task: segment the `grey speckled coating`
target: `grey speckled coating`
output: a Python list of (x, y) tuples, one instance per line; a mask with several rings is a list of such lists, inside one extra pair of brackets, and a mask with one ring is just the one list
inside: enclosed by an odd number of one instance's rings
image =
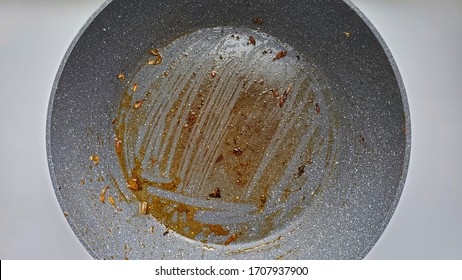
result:
[[(396, 65), (385, 44), (371, 24), (351, 3), (337, 0), (323, 1), (147, 1), (115, 1), (107, 3), (88, 21), (71, 45), (59, 69), (51, 95), (47, 123), (47, 148), (50, 173), (58, 200), (73, 230), (92, 256), (99, 259), (280, 259), (359, 259), (364, 257), (379, 238), (388, 223), (401, 195), (407, 172), (410, 149), (410, 116), (404, 87)], [(114, 133), (111, 122), (118, 110), (120, 86), (116, 76), (122, 70), (129, 73), (145, 55), (148, 48), (168, 45), (171, 41), (194, 31), (221, 26), (231, 26), (260, 30), (286, 43), (318, 69), (332, 94), (332, 109), (340, 119), (340, 127), (334, 137), (343, 139), (336, 155), (334, 175), (324, 184), (322, 194), (309, 201), (301, 214), (288, 225), (255, 242), (232, 244), (228, 246), (203, 244), (172, 232), (164, 235), (166, 228), (152, 217), (137, 214), (137, 204), (116, 200), (116, 207), (99, 202), (100, 191), (106, 185), (111, 185), (108, 195), (119, 197), (114, 184), (125, 187), (114, 149)], [(88, 159), (95, 154), (100, 155), (100, 164), (96, 166)], [(252, 21), (257, 15), (265, 20), (262, 25), (256, 25)]]

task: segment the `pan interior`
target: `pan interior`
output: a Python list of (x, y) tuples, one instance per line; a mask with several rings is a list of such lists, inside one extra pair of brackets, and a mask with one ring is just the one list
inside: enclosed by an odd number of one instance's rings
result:
[(323, 181), (334, 172), (336, 161), (336, 149), (343, 138), (341, 133), (333, 133), (339, 129), (339, 122), (329, 96), (331, 90), (318, 78), (322, 74), (290, 47), (276, 38), (256, 30), (231, 27), (206, 28), (184, 36), (162, 48), (148, 50), (131, 73), (120, 73), (122, 100), (114, 123), (115, 147), (124, 178), (131, 190), (133, 201), (147, 204), (146, 214), (151, 215), (168, 229), (195, 241), (217, 244), (242, 243), (256, 241), (278, 232), (303, 213), (315, 196), (322, 191)]

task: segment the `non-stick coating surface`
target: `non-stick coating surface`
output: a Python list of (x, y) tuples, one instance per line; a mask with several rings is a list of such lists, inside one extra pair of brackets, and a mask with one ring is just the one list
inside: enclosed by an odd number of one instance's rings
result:
[[(225, 1), (218, 2), (200, 1), (187, 2), (179, 1), (112, 1), (104, 6), (88, 23), (74, 41), (64, 59), (54, 85), (49, 108), (47, 130), (48, 156), (50, 171), (57, 196), (71, 226), (88, 251), (96, 258), (163, 259), (205, 258), (210, 259), (232, 258), (263, 259), (281, 258), (294, 259), (355, 259), (364, 257), (382, 233), (395, 208), (402, 190), (407, 171), (410, 147), (410, 122), (405, 92), (397, 69), (385, 45), (369, 23), (351, 4), (340, 1)], [(116, 207), (99, 201), (101, 189), (110, 184), (109, 194), (117, 198), (126, 194), (124, 180), (114, 148), (114, 131), (111, 121), (117, 114), (121, 100), (118, 73), (136, 68), (148, 49), (166, 46), (175, 39), (202, 29), (228, 26), (261, 31), (289, 45), (312, 65), (319, 69), (331, 92), (334, 112), (341, 121), (340, 133), (343, 140), (335, 161), (336, 173), (323, 186), (322, 195), (316, 196), (294, 222), (256, 241), (226, 245), (214, 244), (206, 245), (199, 241), (193, 241), (173, 232), (168, 232), (150, 216), (138, 215), (138, 204), (116, 200)], [(100, 161), (96, 167), (89, 159), (93, 155), (99, 155)], [(254, 17), (260, 17), (265, 21), (261, 25), (253, 23)], [(116, 191), (116, 185), (123, 189), (122, 194)]]

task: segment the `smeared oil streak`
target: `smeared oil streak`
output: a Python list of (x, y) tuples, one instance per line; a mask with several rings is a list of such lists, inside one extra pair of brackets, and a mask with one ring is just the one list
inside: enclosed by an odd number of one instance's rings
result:
[[(328, 103), (324, 95), (325, 87), (317, 82), (313, 67), (296, 58), (293, 50), (276, 39), (257, 31), (228, 28), (216, 28), (199, 31), (181, 38), (160, 51), (163, 56), (162, 65), (138, 67), (127, 87), (125, 101), (131, 105), (120, 112), (118, 126), (123, 125), (123, 161), (127, 170), (135, 169), (135, 160), (141, 161), (141, 175), (150, 181), (149, 193), (158, 197), (196, 207), (195, 220), (205, 223), (219, 224), (234, 232), (240, 231), (239, 243), (267, 235), (290, 220), (301, 201), (294, 195), (288, 196), (286, 203), (279, 203), (284, 187), (307, 195), (321, 184), (327, 169), (334, 167), (333, 161), (338, 145), (338, 139), (332, 138), (333, 131)], [(268, 142), (258, 148), (263, 154), (255, 153), (254, 161), (255, 167), (248, 167), (247, 174), (250, 180), (239, 186), (225, 178), (235, 176), (232, 170), (240, 161), (231, 151), (236, 143), (225, 144), (229, 128), (239, 124), (234, 114), (246, 113), (245, 118), (262, 119), (269, 124), (274, 123), (274, 132), (267, 132)], [(219, 179), (225, 189), (222, 193), (234, 193), (231, 197), (223, 196), (219, 201), (206, 199), (212, 183), (212, 175)], [(303, 176), (294, 181), (294, 171), (308, 158), (313, 159), (317, 162), (306, 169), (310, 176)], [(274, 62), (271, 55), (263, 55), (262, 51), (270, 48), (288, 50), (288, 56)], [(282, 107), (269, 90), (276, 87), (281, 95), (290, 85), (292, 89)], [(242, 38), (247, 38), (249, 34), (258, 40), (257, 46), (248, 45), (232, 36), (239, 33)], [(258, 209), (260, 193), (264, 193), (268, 198), (263, 208)], [(177, 221), (186, 221), (186, 213), (176, 213), (171, 216)], [(225, 152), (223, 168), (217, 168), (216, 158)], [(133, 103), (144, 98), (143, 106), (137, 110), (131, 109)], [(211, 242), (223, 242), (223, 238), (207, 235)], [(322, 113), (317, 116), (314, 106), (315, 102), (322, 106)], [(129, 91), (135, 82), (139, 84), (137, 92)], [(255, 81), (264, 80), (265, 87), (256, 85)], [(273, 214), (273, 225), (267, 223), (267, 218)], [(171, 189), (162, 189), (162, 184), (171, 184)], [(194, 112), (194, 122), (189, 121), (190, 113)], [(249, 111), (252, 107), (260, 106), (257, 112)], [(240, 144), (253, 139), (239, 139)], [(216, 76), (212, 76), (210, 71), (216, 71)], [(175, 211), (173, 205), (168, 211)], [(245, 150), (243, 158), (248, 155)]]

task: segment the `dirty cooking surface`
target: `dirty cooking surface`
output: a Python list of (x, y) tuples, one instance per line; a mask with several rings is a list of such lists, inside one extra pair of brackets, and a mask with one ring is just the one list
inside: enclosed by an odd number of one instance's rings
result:
[(140, 214), (152, 216), (166, 228), (192, 240), (226, 246), (259, 240), (284, 228), (308, 207), (312, 199), (322, 192), (323, 180), (334, 170), (337, 145), (334, 133), (338, 121), (331, 109), (329, 89), (321, 82), (315, 69), (289, 46), (259, 31), (228, 27), (201, 30), (182, 37), (163, 48), (147, 50), (138, 67), (129, 73), (120, 72), (117, 76), (123, 90), (118, 114), (113, 121), (115, 136), (114, 146), (126, 184), (123, 193), (131, 193), (126, 201), (135, 205)]

